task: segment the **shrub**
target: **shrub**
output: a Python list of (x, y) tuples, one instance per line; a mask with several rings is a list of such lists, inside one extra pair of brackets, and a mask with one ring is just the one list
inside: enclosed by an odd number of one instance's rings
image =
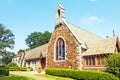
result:
[(112, 74), (106, 73), (105, 72), (93, 71), (81, 70), (83, 71), (77, 70), (63, 69), (47, 69), (46, 71), (46, 75), (47, 74), (55, 76), (58, 76), (71, 78), (79, 80), (120, 80)]
[(0, 75), (3, 75), (8, 76), (9, 75), (9, 71), (8, 67), (2, 66), (0, 66)]
[(20, 71), (20, 67), (9, 67), (9, 70), (12, 71)]
[(18, 67), (18, 65), (16, 63), (12, 62), (8, 64), (7, 67)]
[(26, 67), (20, 67), (20, 71), (28, 71), (28, 68)]
[(32, 67), (28, 67), (28, 71), (33, 71), (33, 68)]
[(8, 76), (9, 74), (9, 69), (0, 69), (0, 75), (3, 75)]
[(107, 60), (106, 58), (106, 68), (107, 66), (106, 71), (115, 75), (120, 78), (120, 53), (116, 52), (112, 54), (111, 54)]
[(9, 70), (12, 71), (28, 71), (28, 67), (9, 67)]

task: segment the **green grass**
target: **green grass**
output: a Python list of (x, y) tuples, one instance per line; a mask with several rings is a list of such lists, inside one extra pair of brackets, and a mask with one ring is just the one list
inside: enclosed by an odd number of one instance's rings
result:
[(61, 77), (49, 75), (47, 74), (35, 74), (38, 76), (49, 78), (56, 80), (73, 80), (75, 79)]
[(35, 80), (35, 79), (24, 76), (12, 75), (8, 76), (2, 76), (1, 75), (0, 80)]

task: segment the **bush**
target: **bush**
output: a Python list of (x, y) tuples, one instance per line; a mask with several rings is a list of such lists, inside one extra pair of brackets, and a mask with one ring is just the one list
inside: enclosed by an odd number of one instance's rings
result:
[(20, 67), (9, 67), (9, 70), (12, 71), (20, 71)]
[(18, 67), (18, 65), (16, 63), (12, 62), (8, 64), (7, 67)]
[(112, 54), (111, 54), (107, 60), (106, 58), (106, 68), (107, 66), (106, 71), (115, 75), (120, 78), (120, 53), (116, 52)]
[(28, 71), (28, 68), (26, 67), (9, 67), (9, 70), (12, 71)]
[(103, 72), (95, 71), (89, 71), (85, 70), (87, 71), (81, 70), (83, 71), (77, 70), (63, 69), (47, 69), (46, 71), (46, 75), (47, 74), (55, 76), (58, 76), (71, 78), (79, 80), (120, 80), (118, 78), (111, 74)]
[(28, 67), (28, 71), (33, 71), (33, 68), (32, 67)]
[(0, 69), (0, 75), (3, 75), (8, 76), (9, 74), (9, 69)]
[(26, 67), (20, 67), (20, 71), (28, 71), (28, 68)]
[(9, 74), (9, 68), (4, 66), (0, 66), (0, 75), (3, 75), (8, 76)]

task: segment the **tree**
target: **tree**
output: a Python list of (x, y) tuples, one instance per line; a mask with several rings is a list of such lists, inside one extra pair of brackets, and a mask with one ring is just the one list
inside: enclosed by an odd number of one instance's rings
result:
[(14, 35), (9, 29), (5, 29), (5, 28), (1, 23), (0, 26), (0, 57), (5, 50), (6, 52), (6, 48), (8, 48), (13, 49), (14, 47), (13, 46), (15, 42), (14, 41)]
[(107, 67), (106, 71), (115, 75), (120, 78), (120, 53), (116, 52), (112, 54), (111, 54), (107, 60), (106, 58), (106, 67)]
[(39, 46), (49, 42), (50, 38), (52, 33), (51, 33), (47, 31), (43, 32), (45, 33), (39, 32), (34, 32), (27, 36), (29, 37), (24, 41), (26, 41), (26, 45), (30, 48), (31, 48), (31, 49)]
[(19, 49), (18, 53), (21, 53), (26, 51), (22, 49)]
[(5, 51), (2, 55), (2, 60), (1, 58), (2, 63), (6, 64), (6, 65), (12, 61), (12, 58), (16, 55), (14, 54), (16, 53), (12, 52)]

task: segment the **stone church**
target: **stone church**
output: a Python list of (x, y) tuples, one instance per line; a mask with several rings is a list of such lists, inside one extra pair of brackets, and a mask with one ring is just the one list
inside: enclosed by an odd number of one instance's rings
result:
[(114, 34), (112, 37), (108, 37), (104, 38), (104, 39), (95, 35), (72, 24), (66, 21), (65, 16), (65, 9), (59, 4), (56, 11), (56, 18), (55, 27), (51, 37), (49, 43), (43, 45), (33, 49), (29, 50), (25, 52), (24, 59), (21, 58), (23, 61), (25, 65), (23, 66), (31, 67), (35, 70), (41, 69), (44, 70), (47, 68), (66, 68), (77, 69), (82, 70), (82, 69), (86, 70), (90, 69), (93, 70), (101, 70), (105, 69), (104, 60), (108, 58), (109, 54), (113, 53), (116, 51), (120, 52), (120, 42), (118, 36)]
[(120, 52), (120, 43), (118, 38), (119, 37), (115, 35), (112, 37), (108, 37), (104, 39), (95, 35), (72, 24), (66, 21), (65, 16), (65, 9), (59, 4), (56, 11), (56, 19), (55, 28), (52, 35), (48, 45), (48, 49), (46, 57), (46, 68), (65, 68), (80, 69), (89, 69), (100, 70), (105, 69), (104, 61), (107, 57), (108, 59), (108, 55), (116, 51)]

